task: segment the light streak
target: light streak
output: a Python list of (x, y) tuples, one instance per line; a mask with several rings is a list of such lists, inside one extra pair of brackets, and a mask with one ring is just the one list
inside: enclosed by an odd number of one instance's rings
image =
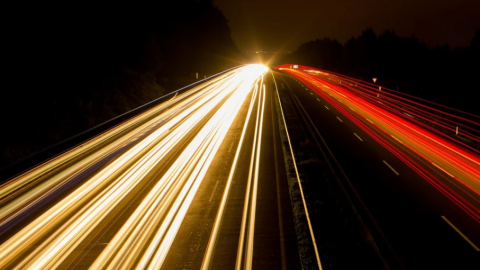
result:
[(250, 160), (249, 174), (248, 176), (246, 193), (239, 240), (235, 269), (239, 270), (242, 269), (251, 269), (252, 267), (253, 254), (254, 232), (256, 211), (256, 207), (258, 183), (258, 176), (259, 172), (263, 124), (265, 101), (265, 86), (263, 83), (263, 89), (259, 91), (258, 105), (254, 136), (254, 141), (252, 147), (252, 152)]
[(234, 175), (237, 169), (237, 165), (240, 154), (244, 141), (246, 132), (249, 122), (254, 106), (257, 96), (258, 92), (256, 87), (248, 110), (246, 119), (243, 127), (242, 132), (231, 169), (228, 177), (226, 186), (219, 208), (212, 231), (210, 237), (202, 264), (201, 269), (204, 270), (209, 269), (211, 264), (214, 250), (217, 240), (221, 224), (223, 220), (227, 202), (229, 196), (232, 183)]
[[(454, 138), (450, 138), (424, 123), (416, 120), (421, 118), (425, 121), (437, 121), (432, 123), (454, 131), (455, 126), (467, 126), (464, 137), (474, 140), (480, 137), (471, 134), (479, 134), (477, 124), (465, 118), (471, 114), (463, 113), (467, 116), (459, 116), (436, 109), (401, 96), (397, 93), (382, 87), (382, 102), (377, 99), (378, 86), (368, 86), (347, 77), (339, 75), (334, 75), (341, 77), (342, 81), (358, 83), (358, 87), (352, 88), (345, 84), (339, 85), (333, 83), (319, 73), (307, 73), (300, 70), (284, 69), (302, 83), (308, 86), (325, 100), (329, 104), (400, 159), (440, 192), (457, 205), (475, 220), (480, 223), (480, 162), (479, 151), (470, 147)], [(432, 174), (433, 167), (438, 168), (447, 174)], [(401, 145), (396, 145), (386, 138), (391, 138), (401, 143)], [(364, 119), (375, 126), (364, 125)], [(351, 112), (353, 106), (356, 113)], [(439, 116), (442, 112), (445, 117)]]
[(291, 153), (297, 179), (297, 182), (299, 186), (299, 190), (302, 198), (302, 203), (305, 211), (306, 217), (313, 246), (318, 268), (321, 270), (323, 269), (322, 266), (317, 245), (316, 242), (314, 233), (309, 213), (307, 204), (305, 200), (303, 189), (301, 182), (300, 177), (295, 159), (294, 153), (291, 142), (290, 137), (286, 123), (285, 117), (282, 106), (275, 78), (272, 73), (273, 78), (275, 85), (277, 91), (276, 91), (283, 122), (284, 124), (288, 142), (289, 142), (289, 148)]
[[(0, 245), (0, 268), (50, 269), (60, 267), (74, 252), (78, 247), (102, 222), (110, 213), (122, 205), (133, 191), (149, 185), (153, 186), (93, 264), (92, 269), (106, 268), (111, 269), (157, 269), (161, 266), (188, 209), (209, 167), (234, 119), (253, 88), (268, 70), (261, 65), (248, 65), (227, 72), (165, 102), (113, 128), (78, 147), (72, 149), (11, 180), (0, 187), (0, 226), (6, 227), (17, 218), (21, 218), (37, 204), (53, 197), (73, 183), (79, 183), (76, 188)], [(152, 178), (159, 169), (173, 156), (173, 161), (158, 178)]]

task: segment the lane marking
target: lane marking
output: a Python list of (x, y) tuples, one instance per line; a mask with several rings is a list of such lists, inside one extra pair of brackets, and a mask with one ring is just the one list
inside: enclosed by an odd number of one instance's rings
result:
[(317, 101), (321, 101), (318, 99), (317, 97)]
[(383, 160), (384, 163), (397, 175), (399, 175), (399, 173), (385, 161)]
[(281, 114), (282, 114), (282, 119), (284, 124), (288, 142), (289, 142), (289, 146), (290, 152), (294, 166), (297, 179), (297, 181), (302, 199), (302, 203), (304, 208), (311, 237), (313, 245), (318, 268), (321, 270), (323, 270), (314, 234), (313, 229), (309, 215), (308, 207), (305, 200), (303, 189), (299, 174), (297, 165), (296, 163), (292, 145), (286, 122), (284, 113), (275, 78), (272, 71), (272, 76), (274, 80), (277, 91), (276, 91)]
[(234, 144), (234, 142), (232, 142), (229, 148), (228, 152), (230, 153)]
[(212, 202), (214, 196), (219, 183), (219, 180), (217, 180), (212, 193), (209, 199), (209, 202)]
[(361, 141), (363, 141), (356, 133), (352, 133)]
[[(276, 187), (277, 207), (277, 211), (279, 227), (279, 231), (281, 256), (281, 269), (283, 270), (287, 269), (286, 254), (285, 243), (284, 226), (282, 217), (284, 217), (281, 202), (281, 196), (280, 185), (279, 172), (277, 154), (277, 146), (276, 135), (275, 131), (277, 130), (279, 131), (278, 127), (276, 128), (275, 122), (277, 122), (277, 126), (279, 121), (275, 121), (274, 115), (275, 117), (275, 113), (271, 113), (273, 141), (274, 158), (275, 170)], [(271, 102), (271, 108), (275, 108), (274, 102), (272, 97)]]
[(312, 94), (314, 93), (310, 92), (311, 95), (314, 95)]
[(324, 107), (328, 110), (330, 109), (326, 106)]
[(338, 117), (336, 117), (339, 121), (343, 123), (343, 121)]
[(442, 168), (438, 165), (432, 162), (431, 163), (439, 169), (441, 170), (448, 175), (453, 178), (454, 178), (454, 175), (453, 175), (444, 169)]
[(241, 269), (242, 265), (247, 269), (251, 269), (253, 257), (254, 227), (255, 223), (258, 188), (258, 178), (260, 167), (260, 159), (263, 127), (263, 123), (265, 108), (265, 85), (263, 85), (263, 91), (259, 90), (255, 127), (254, 138), (250, 160), (250, 164), (243, 212), (241, 226), (240, 234), (237, 251), (236, 264), (235, 269)]
[(441, 216), (444, 221), (446, 222), (466, 241), (478, 252), (480, 252), (480, 249), (467, 237), (455, 226), (444, 216)]
[[(213, 255), (213, 251), (215, 248), (220, 228), (225, 212), (226, 205), (229, 195), (234, 175), (237, 169), (237, 165), (242, 147), (243, 145), (249, 121), (250, 121), (257, 96), (257, 88), (255, 88), (252, 95), (253, 95), (248, 109), (246, 119), (242, 131), (235, 155), (229, 174), (220, 204), (217, 213), (214, 224), (212, 229), (207, 247), (205, 253), (201, 268), (202, 270), (209, 269), (212, 259)], [(278, 86), (277, 89), (278, 92)]]

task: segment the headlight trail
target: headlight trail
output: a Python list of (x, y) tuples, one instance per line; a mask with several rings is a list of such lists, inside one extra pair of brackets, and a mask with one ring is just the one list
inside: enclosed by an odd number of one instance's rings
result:
[[(91, 269), (158, 269), (162, 264), (190, 204), (212, 160), (242, 105), (268, 69), (261, 65), (249, 65), (225, 73), (149, 110), (72, 149), (7, 182), (0, 187), (0, 230), (7, 230), (19, 219), (24, 218), (40, 204), (46, 205), (55, 196), (63, 195), (62, 199), (49, 208), (0, 245), (0, 268), (50, 269), (59, 267), (109, 214), (124, 203), (133, 191), (153, 181), (153, 186), (93, 264)], [(175, 157), (163, 174), (156, 178), (151, 177), (170, 157)], [(79, 185), (68, 194), (61, 193), (74, 184)]]
[(235, 269), (251, 269), (252, 267), (254, 232), (256, 208), (259, 169), (262, 137), (263, 121), (265, 102), (265, 86), (262, 81), (259, 91), (259, 95), (258, 100), (254, 142), (252, 148), (247, 186), (241, 227), (238, 247), (237, 252), (236, 265)]
[[(0, 205), (2, 209), (0, 213), (0, 225), (4, 224), (50, 193), (54, 191), (62, 186), (91, 166), (91, 164), (108, 155), (128, 147), (137, 140), (145, 133), (166, 121), (173, 116), (166, 113), (158, 114), (175, 104), (179, 111), (192, 100), (195, 100), (201, 87), (196, 87), (175, 100), (175, 103), (168, 101), (114, 128), (42, 165), (4, 184), (0, 188)], [(214, 81), (219, 81), (228, 77), (226, 74)], [(70, 163), (72, 164), (64, 168), (60, 168)]]
[(245, 123), (244, 124), (233, 162), (229, 173), (225, 189), (215, 220), (206, 250), (204, 258), (202, 263), (201, 270), (209, 270), (212, 261), (213, 255), (219, 234), (220, 226), (223, 221), (227, 202), (229, 196), (234, 175), (237, 169), (237, 166), (240, 154), (245, 138), (246, 133), (250, 118), (251, 117), (258, 94), (258, 87), (255, 87), (250, 104), (248, 110)]
[[(281, 68), (291, 74), (307, 85), (326, 101), (359, 127), (410, 167), (475, 220), (480, 223), (480, 162), (479, 151), (463, 143), (453, 142), (447, 136), (427, 125), (429, 119), (436, 119), (440, 111), (427, 105), (392, 94), (388, 95), (385, 89), (362, 85), (358, 81), (342, 76), (321, 71), (311, 70), (305, 72), (297, 69)], [(449, 113), (445, 113), (445, 120), (439, 120), (440, 124), (449, 127), (453, 124), (463, 127), (465, 137), (478, 139), (478, 124), (467, 119), (473, 115), (465, 113), (466, 116), (459, 116)], [(418, 120), (411, 119), (413, 114)]]

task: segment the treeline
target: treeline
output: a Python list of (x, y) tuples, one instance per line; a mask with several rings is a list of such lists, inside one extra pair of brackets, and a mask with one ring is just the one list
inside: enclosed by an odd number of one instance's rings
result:
[(476, 97), (480, 91), (478, 80), (480, 72), (480, 29), (472, 34), (473, 38), (469, 46), (452, 48), (446, 44), (431, 48), (414, 36), (406, 37), (400, 37), (394, 31), (388, 30), (377, 36), (372, 29), (366, 29), (360, 36), (353, 37), (343, 44), (334, 39), (325, 38), (312, 41), (303, 44), (293, 53), (289, 57), (288, 61), (316, 67), (340, 73), (371, 82), (373, 77), (377, 77), (380, 85), (425, 98), (430, 100), (477, 114), (480, 114), (480, 108), (479, 101)]
[(3, 46), (2, 55), (3, 74), (1, 99), (2, 137), (0, 144), (0, 167), (4, 166), (152, 100), (195, 80), (194, 75), (197, 71), (201, 78), (240, 64), (241, 57), (231, 37), (227, 20), (219, 9), (209, 0), (177, 0), (171, 1), (116, 3), (109, 6), (76, 2), (58, 4), (39, 2), (36, 6), (20, 3), (15, 6), (5, 6), (4, 12), (7, 16), (2, 39)]

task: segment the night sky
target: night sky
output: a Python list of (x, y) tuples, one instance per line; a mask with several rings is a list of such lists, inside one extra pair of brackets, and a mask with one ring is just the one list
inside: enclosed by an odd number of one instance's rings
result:
[(302, 43), (307, 41), (325, 37), (338, 39), (342, 43), (352, 36), (357, 36), (367, 27), (372, 27), (377, 34), (386, 29), (391, 29), (401, 36), (409, 36), (414, 33), (420, 40), (426, 42), (430, 47), (447, 43), (451, 46), (467, 46), (474, 35), (474, 30), (480, 27), (480, 0), (405, 0), (397, 1), (375, 0), (270, 0), (244, 0), (240, 1), (222, 0), (214, 0), (215, 4), (221, 9), (227, 18), (232, 31), (232, 36), (238, 47), (242, 52), (260, 50), (267, 51), (294, 50)]

